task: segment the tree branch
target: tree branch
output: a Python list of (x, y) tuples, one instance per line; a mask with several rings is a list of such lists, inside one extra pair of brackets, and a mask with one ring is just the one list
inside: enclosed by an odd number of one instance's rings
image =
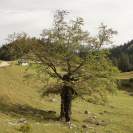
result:
[(83, 61), (71, 72), (73, 73), (77, 72), (84, 64), (85, 61)]
[[(41, 64), (46, 65), (51, 68), (58, 78), (62, 80), (62, 76), (58, 73), (56, 68), (54, 64), (50, 61), (51, 60), (45, 57), (46, 56), (41, 57), (38, 53), (35, 52), (34, 54), (38, 57), (36, 58), (40, 58), (38, 59), (43, 63)], [(48, 74), (49, 74), (49, 73), (48, 72)]]
[(67, 59), (67, 65), (68, 73), (71, 74), (71, 66), (70, 61), (71, 60)]

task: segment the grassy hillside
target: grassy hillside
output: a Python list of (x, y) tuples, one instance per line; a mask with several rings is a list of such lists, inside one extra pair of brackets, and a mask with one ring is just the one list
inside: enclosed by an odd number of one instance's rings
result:
[[(105, 106), (91, 104), (85, 102), (80, 99), (76, 99), (73, 103), (73, 109), (72, 107), (73, 114), (72, 116), (73, 120), (73, 126), (74, 127), (70, 128), (64, 123), (57, 121), (59, 115), (60, 107), (60, 100), (59, 96), (51, 95), (44, 98), (40, 98), (40, 89), (42, 85), (38, 80), (32, 79), (27, 80), (25, 77), (27, 76), (27, 72), (25, 72), (25, 68), (18, 66), (13, 65), (9, 67), (0, 68), (0, 133), (23, 133), (19, 131), (21, 127), (21, 125), (17, 123), (21, 118), (26, 119), (29, 125), (31, 133), (84, 133), (87, 131), (90, 133), (133, 133), (133, 97), (128, 95), (127, 91), (119, 91), (117, 95), (109, 96), (109, 104)], [(126, 73), (124, 77), (128, 77), (131, 73)], [(29, 74), (32, 72), (28, 72)], [(86, 110), (86, 114), (84, 113)]]

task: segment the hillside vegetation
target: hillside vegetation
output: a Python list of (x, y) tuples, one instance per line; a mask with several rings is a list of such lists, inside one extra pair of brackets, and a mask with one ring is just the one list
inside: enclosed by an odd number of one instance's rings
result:
[[(58, 133), (84, 133), (87, 131), (90, 133), (133, 133), (133, 105), (132, 107), (133, 97), (126, 91), (118, 91), (117, 95), (112, 96), (108, 96), (109, 98), (109, 102), (106, 106), (92, 104), (84, 101), (78, 98), (74, 100), (73, 105), (73, 112), (74, 112), (72, 117), (73, 127), (69, 128), (67, 124), (56, 121), (59, 115), (60, 105), (60, 100), (59, 96), (54, 95), (50, 95), (43, 98), (40, 97), (40, 91), (42, 87), (41, 82), (33, 78), (27, 79), (33, 72), (33, 70), (25, 71), (25, 67), (14, 65), (8, 67), (0, 68), (0, 109), (0, 133), (20, 133), (20, 125), (14, 123), (23, 118), (28, 122), (30, 128), (29, 132), (34, 133), (53, 133), (51, 132)], [(126, 74), (121, 74), (120, 78), (128, 78), (132, 78), (132, 73), (124, 73)]]
[(130, 41), (126, 43), (124, 43), (124, 45), (119, 46), (115, 47), (110, 50), (111, 54), (111, 58), (113, 62), (120, 70), (124, 72), (133, 71), (133, 40)]

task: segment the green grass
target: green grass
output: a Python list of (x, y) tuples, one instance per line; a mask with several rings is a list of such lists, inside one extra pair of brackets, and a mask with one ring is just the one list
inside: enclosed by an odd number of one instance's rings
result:
[[(31, 133), (85, 133), (86, 130), (90, 133), (133, 133), (133, 96), (129, 96), (126, 91), (118, 91), (118, 94), (113, 96), (109, 96), (109, 104), (105, 106), (90, 104), (92, 103), (87, 103), (81, 100), (82, 99), (77, 99), (73, 101), (72, 116), (72, 123), (77, 126), (70, 129), (66, 123), (62, 123), (55, 119), (59, 116), (60, 106), (60, 100), (59, 96), (51, 95), (44, 98), (40, 98), (40, 88), (43, 86), (40, 81), (38, 81), (33, 78), (28, 80), (24, 78), (27, 74), (24, 67), (22, 67), (13, 65), (9, 67), (0, 68), (0, 133), (22, 133), (17, 130), (19, 126), (8, 124), (21, 118), (26, 118), (31, 128)], [(85, 122), (89, 114), (84, 114), (84, 110), (88, 110), (92, 116), (95, 115), (97, 120), (103, 120), (109, 123), (105, 126), (92, 124)], [(122, 74), (126, 77), (131, 77), (132, 73)], [(92, 128), (81, 128), (85, 124)], [(56, 100), (56, 102), (51, 102), (50, 99), (54, 97)], [(56, 114), (48, 112), (49, 110), (56, 111)], [(30, 71), (29, 74), (33, 71)]]

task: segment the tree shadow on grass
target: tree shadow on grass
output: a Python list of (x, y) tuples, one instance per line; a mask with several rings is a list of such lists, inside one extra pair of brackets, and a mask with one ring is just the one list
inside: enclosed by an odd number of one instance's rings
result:
[(55, 111), (47, 111), (35, 108), (32, 107), (27, 105), (13, 104), (4, 104), (4, 103), (0, 101), (0, 112), (6, 114), (6, 115), (10, 115), (16, 117), (20, 117), (18, 118), (23, 117), (29, 119), (30, 119), (41, 122), (42, 121), (48, 121), (46, 120), (57, 121), (58, 119), (58, 118)]
[(129, 92), (127, 93), (131, 96), (133, 96), (133, 78), (129, 79), (124, 79), (120, 81), (119, 87), (123, 90), (127, 92)]

